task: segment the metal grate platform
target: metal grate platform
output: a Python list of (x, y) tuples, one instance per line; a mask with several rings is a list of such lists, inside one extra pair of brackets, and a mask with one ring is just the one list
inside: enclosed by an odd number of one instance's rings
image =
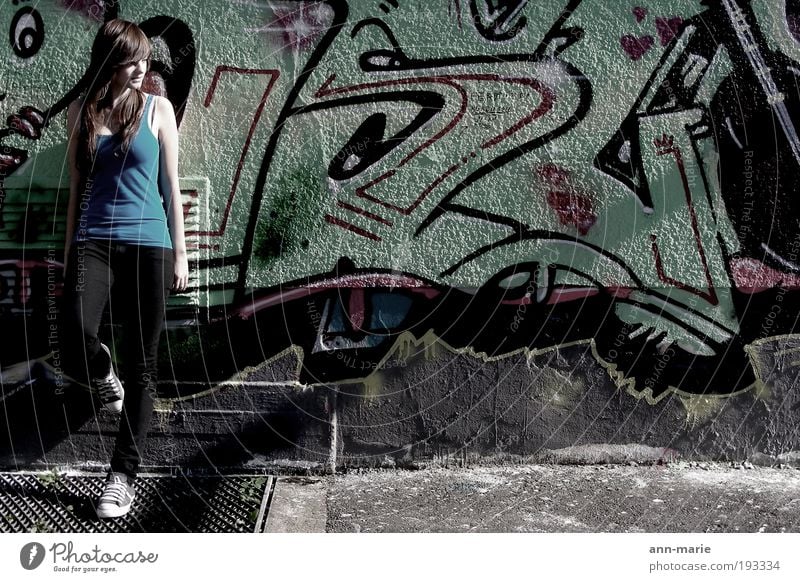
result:
[(275, 482), (273, 476), (261, 475), (201, 476), (140, 474), (135, 483), (136, 497), (131, 512), (122, 518), (101, 520), (96, 516), (94, 504), (104, 488), (105, 474), (60, 474), (52, 473), (0, 473), (0, 533), (40, 532), (45, 533), (200, 532), (257, 533), (264, 531)]

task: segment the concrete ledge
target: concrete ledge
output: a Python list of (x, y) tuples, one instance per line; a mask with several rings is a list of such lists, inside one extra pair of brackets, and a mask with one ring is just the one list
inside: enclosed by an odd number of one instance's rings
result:
[(284, 477), (277, 480), (265, 529), (265, 533), (325, 533), (327, 520), (327, 498), (328, 486), (327, 479), (295, 477)]

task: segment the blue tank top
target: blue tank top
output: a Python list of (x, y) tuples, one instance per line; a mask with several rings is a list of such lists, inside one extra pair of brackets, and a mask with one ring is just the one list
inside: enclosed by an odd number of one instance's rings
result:
[(75, 240), (80, 241), (91, 239), (149, 246), (172, 248), (167, 223), (165, 206), (169, 201), (163, 201), (158, 186), (160, 147), (158, 140), (149, 125), (149, 111), (153, 100), (151, 95), (147, 95), (138, 129), (127, 152), (122, 151), (121, 133), (98, 136), (95, 158), (87, 185), (88, 199), (80, 198), (80, 216), (76, 231)]

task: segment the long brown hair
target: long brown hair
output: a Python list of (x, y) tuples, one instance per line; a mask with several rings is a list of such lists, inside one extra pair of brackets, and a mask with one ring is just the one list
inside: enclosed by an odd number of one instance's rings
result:
[[(83, 103), (81, 116), (84, 132), (81, 142), (80, 166), (84, 169), (91, 166), (96, 151), (97, 135), (97, 127), (102, 124), (101, 111), (113, 106), (111, 84), (117, 69), (130, 63), (150, 58), (151, 48), (149, 40), (143, 31), (134, 23), (120, 19), (114, 19), (105, 23), (98, 31), (92, 46), (90, 63), (87, 76), (89, 83)], [(118, 126), (122, 139), (122, 150), (127, 150), (138, 128), (146, 97), (140, 89), (131, 89), (114, 110), (108, 125)]]

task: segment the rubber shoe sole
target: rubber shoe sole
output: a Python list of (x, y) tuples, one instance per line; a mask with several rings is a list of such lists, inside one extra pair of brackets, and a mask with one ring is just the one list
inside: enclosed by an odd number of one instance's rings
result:
[(119, 506), (117, 505), (97, 505), (96, 512), (98, 518), (104, 519), (108, 519), (121, 517), (129, 513), (134, 499), (132, 498), (128, 504)]

